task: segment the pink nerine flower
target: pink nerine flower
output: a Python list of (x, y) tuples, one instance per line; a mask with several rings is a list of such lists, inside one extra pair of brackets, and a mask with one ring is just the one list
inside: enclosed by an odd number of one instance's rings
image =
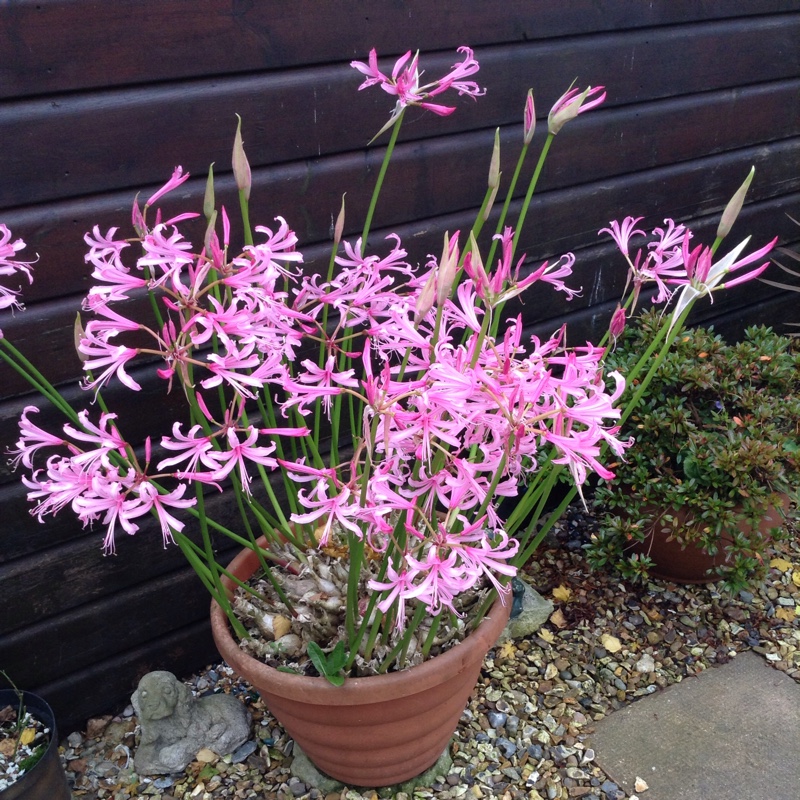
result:
[(748, 237), (727, 254), (715, 263), (710, 248), (697, 247), (690, 251), (688, 245), (688, 239), (684, 240), (682, 252), (685, 271), (685, 277), (670, 278), (669, 283), (683, 285), (673, 315), (673, 324), (695, 297), (707, 295), (720, 288), (731, 287), (756, 278), (768, 267), (770, 262), (766, 261), (757, 267), (729, 280), (724, 280), (729, 274), (759, 260), (772, 250), (777, 242), (777, 237), (762, 247), (749, 255), (739, 258), (752, 237)]
[(419, 69), (419, 55), (408, 51), (396, 61), (390, 78), (378, 69), (377, 54), (374, 48), (370, 51), (368, 62), (352, 61), (351, 66), (366, 76), (364, 82), (359, 86), (359, 90), (378, 84), (386, 93), (397, 97), (397, 103), (389, 121), (378, 135), (389, 128), (407, 106), (413, 105), (427, 109), (440, 116), (446, 116), (455, 111), (455, 107), (445, 106), (429, 102), (428, 98), (434, 97), (451, 88), (455, 89), (459, 95), (468, 95), (474, 98), (485, 94), (485, 89), (481, 89), (474, 81), (463, 80), (479, 71), (479, 65), (470, 48), (462, 45), (457, 51), (465, 55), (463, 61), (455, 63), (450, 72), (441, 78), (421, 86), (419, 81), (422, 73)]
[[(11, 231), (4, 225), (0, 223), (0, 277), (13, 275), (18, 272), (24, 272), (28, 278), (29, 283), (32, 283), (31, 266), (32, 262), (25, 262), (14, 259), (15, 254), (25, 248), (26, 244), (21, 238), (11, 242)], [(23, 308), (18, 299), (19, 292), (0, 285), (0, 309), (11, 307)], [(0, 338), (3, 332), (0, 331)]]
[[(657, 238), (638, 251), (635, 256), (631, 255), (631, 239), (635, 236), (646, 236), (647, 232), (636, 227), (642, 218), (627, 217), (621, 222), (611, 220), (609, 228), (601, 229), (598, 234), (607, 233), (614, 241), (628, 263), (629, 269), (627, 284), (633, 286), (632, 302), (628, 314), (635, 309), (641, 289), (650, 283), (655, 283), (658, 291), (652, 298), (652, 303), (661, 304), (670, 300), (672, 293), (666, 284), (685, 275), (682, 247), (692, 238), (691, 232), (684, 226), (669, 219), (664, 220), (665, 228), (655, 228), (652, 232)], [(619, 327), (619, 317), (614, 324)]]

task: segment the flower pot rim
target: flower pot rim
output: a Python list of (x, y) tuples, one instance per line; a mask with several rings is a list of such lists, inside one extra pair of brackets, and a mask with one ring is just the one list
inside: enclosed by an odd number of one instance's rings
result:
[[(231, 633), (229, 620), (216, 600), (211, 601), (211, 624), (217, 646), (226, 662), (236, 670), (238, 664), (248, 663), (248, 670), (256, 669), (269, 675), (269, 681), (275, 688), (275, 692), (307, 702), (323, 702), (330, 705), (346, 705), (374, 703), (392, 696), (406, 684), (409, 672), (413, 671), (415, 684), (420, 692), (438, 683), (441, 669), (450, 667), (451, 662), (462, 662), (455, 672), (462, 670), (467, 655), (465, 651), (460, 652), (461, 642), (441, 654), (408, 669), (379, 675), (347, 678), (342, 686), (334, 686), (324, 677), (287, 673), (270, 666), (243, 651)], [(484, 641), (486, 652), (494, 645), (499, 632), (494, 630), (496, 615), (511, 613), (509, 600), (498, 597), (480, 624), (467, 636), (472, 642)], [(239, 577), (252, 575), (258, 565), (257, 555), (251, 550), (243, 549), (233, 560), (228, 568), (232, 573), (241, 570)], [(223, 575), (222, 580), (230, 596), (235, 584)], [(364, 687), (367, 682), (369, 687), (368, 696), (364, 697)]]

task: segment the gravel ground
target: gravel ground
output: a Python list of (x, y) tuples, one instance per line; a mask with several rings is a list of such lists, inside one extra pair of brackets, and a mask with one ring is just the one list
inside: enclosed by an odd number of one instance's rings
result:
[(237, 680), (223, 663), (186, 680), (199, 693), (221, 689), (242, 696), (253, 712), (255, 737), (231, 756), (220, 759), (207, 750), (179, 776), (139, 780), (132, 767), (137, 723), (130, 706), (117, 716), (89, 720), (86, 731), (71, 733), (63, 743), (63, 753), (75, 798), (149, 798), (165, 800), (247, 798), (350, 800), (395, 797), (399, 800), (467, 798), (619, 800), (627, 797), (594, 762), (594, 753), (585, 742), (595, 723), (618, 708), (750, 649), (761, 654), (774, 666), (800, 681), (800, 536), (776, 552), (765, 584), (731, 598), (713, 584), (686, 587), (660, 581), (635, 587), (612, 575), (590, 572), (580, 549), (593, 524), (579, 509), (573, 509), (527, 570), (534, 586), (556, 604), (549, 622), (532, 638), (500, 646), (488, 654), (479, 684), (461, 720), (452, 747), (453, 767), (429, 788), (406, 793), (346, 789), (326, 793), (306, 785), (290, 773), (293, 744), (247, 685)]

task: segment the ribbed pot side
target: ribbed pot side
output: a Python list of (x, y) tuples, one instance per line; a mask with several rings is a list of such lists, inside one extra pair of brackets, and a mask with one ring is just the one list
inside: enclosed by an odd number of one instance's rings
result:
[[(243, 652), (232, 635), (226, 615), (215, 601), (211, 607), (212, 631), (217, 648), (225, 661), (257, 690), (272, 714), (320, 770), (345, 784), (370, 787), (388, 786), (410, 779), (433, 765), (448, 745), (476, 682), (486, 653), (495, 644), (508, 619), (511, 605), (497, 600), (476, 630), (465, 640), (443, 654), (410, 669), (386, 675), (347, 679), (342, 687), (335, 687), (323, 678), (297, 675), (278, 671)], [(229, 571), (245, 582), (259, 567), (257, 556), (250, 550), (242, 550), (229, 565)]]

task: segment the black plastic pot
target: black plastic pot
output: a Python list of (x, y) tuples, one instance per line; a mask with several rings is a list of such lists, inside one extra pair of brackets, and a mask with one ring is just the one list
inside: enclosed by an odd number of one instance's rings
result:
[[(22, 695), (24, 705), (31, 714), (45, 724), (50, 730), (50, 740), (46, 751), (37, 764), (16, 782), (4, 790), (0, 791), (0, 800), (71, 800), (71, 793), (58, 751), (58, 738), (53, 710), (41, 697), (23, 690)], [(9, 705), (17, 707), (19, 703), (17, 693), (10, 689), (0, 689), (0, 709)]]

